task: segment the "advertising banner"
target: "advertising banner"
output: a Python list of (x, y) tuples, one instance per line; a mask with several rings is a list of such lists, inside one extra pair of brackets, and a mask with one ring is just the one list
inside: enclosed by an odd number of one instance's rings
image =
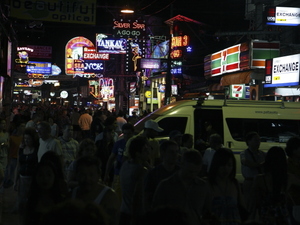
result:
[(97, 0), (66, 1), (48, 0), (41, 1), (30, 0), (12, 0), (10, 7), (11, 17), (26, 20), (38, 20), (54, 22), (85, 24), (95, 25), (96, 16)]
[(94, 47), (94, 44), (88, 39), (84, 37), (78, 36), (80, 37), (75, 37), (68, 41), (65, 48), (65, 73), (68, 75), (82, 75), (84, 71), (83, 68), (84, 68), (83, 61), (83, 47)]
[(271, 7), (267, 9), (267, 25), (271, 25), (290, 26), (299, 26), (300, 24), (300, 8), (290, 7)]
[(212, 54), (205, 56), (204, 61), (204, 75), (207, 77), (212, 77), (234, 72), (247, 70), (252, 69), (261, 68), (265, 68), (265, 60), (279, 56), (280, 52), (279, 48), (280, 46), (279, 42), (271, 42), (260, 40), (254, 40), (247, 42), (243, 43), (233, 46)]
[(107, 36), (103, 34), (96, 34), (96, 48), (97, 52), (101, 53), (114, 54), (126, 54), (126, 52), (127, 40), (123, 38), (110, 38)]
[(271, 59), (266, 61), (266, 69), (265, 82), (264, 87), (269, 87), (288, 86), (292, 86), (299, 85), (299, 74), (300, 54), (294, 54), (296, 55), (292, 55), (281, 57)]
[(146, 22), (141, 20), (130, 20), (118, 19), (120, 20), (114, 19), (113, 22), (113, 27), (114, 35), (117, 37), (123, 37), (130, 38), (128, 37), (135, 38), (142, 38), (146, 36)]

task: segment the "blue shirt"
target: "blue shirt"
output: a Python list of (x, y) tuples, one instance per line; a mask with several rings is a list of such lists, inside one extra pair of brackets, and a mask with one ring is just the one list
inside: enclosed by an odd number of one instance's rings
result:
[(113, 153), (116, 155), (116, 162), (114, 170), (114, 174), (117, 175), (119, 175), (123, 160), (123, 154), (125, 150), (126, 142), (128, 142), (124, 139), (119, 139), (121, 140), (116, 141), (113, 147), (112, 152)]

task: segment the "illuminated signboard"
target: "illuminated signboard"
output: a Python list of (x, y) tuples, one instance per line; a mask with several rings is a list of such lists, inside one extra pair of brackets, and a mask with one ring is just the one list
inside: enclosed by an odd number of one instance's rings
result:
[(34, 61), (30, 61), (27, 63), (31, 64), (26, 66), (26, 72), (32, 74), (51, 74), (52, 72), (52, 64), (49, 62), (40, 62)]
[(80, 64), (79, 60), (83, 60), (83, 47), (94, 47), (94, 45), (91, 41), (84, 37), (79, 36), (72, 39), (68, 41), (66, 45), (65, 52), (65, 73), (68, 75), (82, 75), (83, 70), (77, 70), (77, 68), (73, 68)]
[(151, 58), (168, 58), (169, 50), (169, 43), (170, 41), (168, 40), (157, 44), (154, 46), (153, 47), (152, 53), (151, 54)]
[(249, 99), (250, 97), (250, 87), (245, 85), (246, 84), (232, 84), (234, 85), (230, 85), (230, 89), (229, 96), (230, 98), (245, 99)]
[[(28, 0), (15, 0), (11, 1), (10, 8), (10, 16), (16, 18), (24, 20), (33, 21), (45, 21), (65, 23), (86, 24), (94, 25), (96, 20), (97, 2), (96, 0), (65, 1), (49, 0), (44, 1)], [(31, 23), (31, 26), (40, 26), (40, 24), (35, 23)]]
[(133, 40), (133, 39), (128, 41), (127, 45), (126, 64), (126, 69), (125, 67), (126, 73), (129, 73), (134, 71), (137, 71), (138, 67), (138, 60), (145, 57), (145, 40)]
[(133, 37), (138, 38), (145, 37), (146, 35), (146, 25), (145, 21), (135, 20), (124, 20), (122, 19), (118, 20), (114, 19), (113, 22), (113, 27), (114, 35), (118, 37)]
[(185, 35), (184, 36), (180, 36), (172, 37), (171, 44), (171, 49), (172, 49), (170, 54), (171, 58), (175, 59), (177, 58), (181, 58), (183, 55), (183, 47), (188, 47), (190, 39), (189, 36)]
[(100, 99), (101, 99), (106, 102), (110, 99), (114, 98), (114, 82), (112, 78), (101, 78), (98, 80), (90, 80), (89, 82), (89, 86), (90, 94), (94, 96), (95, 98)]
[(26, 46), (34, 51), (32, 51), (28, 52), (30, 58), (36, 58), (51, 59), (52, 57), (52, 46), (46, 46), (32, 45), (28, 45)]
[(101, 53), (116, 54), (126, 54), (126, 48), (127, 40), (123, 38), (107, 38), (109, 37), (103, 34), (97, 34), (96, 37), (96, 46), (97, 52)]
[(178, 86), (176, 85), (171, 85), (171, 94), (174, 95), (178, 95)]
[(24, 64), (28, 63), (29, 59), (29, 53), (35, 51), (31, 48), (27, 47), (17, 47), (17, 54), (18, 58), (14, 60), (16, 61), (15, 62), (19, 64)]
[(140, 58), (138, 61), (138, 67), (141, 69), (159, 69), (161, 65), (161, 60), (159, 59), (144, 58)]
[(299, 26), (300, 24), (300, 8), (288, 7), (271, 7), (267, 9), (267, 25), (272, 25), (291, 26)]
[(253, 41), (243, 43), (233, 46), (212, 54), (205, 56), (204, 61), (204, 75), (209, 77), (218, 76), (223, 74), (246, 70), (259, 68), (264, 69), (265, 67), (265, 60), (271, 58), (279, 56), (280, 52), (280, 46), (279, 42), (272, 42), (257, 40), (251, 40)]
[(60, 74), (62, 72), (60, 68), (61, 67), (59, 67), (56, 65), (52, 65), (52, 74), (50, 75), (55, 76), (56, 76)]
[(299, 74), (300, 54), (294, 54), (296, 55), (292, 55), (281, 57), (270, 59), (266, 61), (266, 69), (265, 82), (264, 87), (269, 87), (288, 86), (292, 86), (299, 85)]
[(171, 68), (171, 74), (175, 75), (182, 74), (182, 61), (172, 61)]
[(166, 84), (158, 84), (158, 92), (165, 93), (165, 87), (166, 89), (165, 85)]
[(83, 59), (86, 60), (109, 60), (109, 54), (107, 53), (100, 53), (96, 52), (96, 49), (94, 48), (88, 47), (84, 47), (83, 50)]
[(84, 73), (94, 73), (98, 74), (103, 72), (104, 68), (104, 65), (103, 61), (95, 60), (84, 60)]

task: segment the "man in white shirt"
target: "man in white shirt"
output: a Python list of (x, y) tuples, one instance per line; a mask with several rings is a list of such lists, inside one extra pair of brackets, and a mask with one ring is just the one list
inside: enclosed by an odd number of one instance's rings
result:
[(37, 125), (37, 129), (39, 137), (40, 137), (39, 142), (40, 143), (38, 151), (38, 161), (40, 162), (41, 159), (44, 154), (49, 151), (53, 151), (57, 153), (58, 155), (62, 157), (62, 148), (59, 140), (51, 136), (51, 127), (49, 123), (44, 121)]

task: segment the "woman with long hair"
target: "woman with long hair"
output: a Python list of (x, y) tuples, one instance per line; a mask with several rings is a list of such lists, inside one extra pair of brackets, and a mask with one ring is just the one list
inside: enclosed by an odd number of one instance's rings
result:
[(210, 169), (208, 174), (208, 178), (209, 184), (211, 188), (212, 198), (212, 212), (220, 225), (224, 224), (228, 225), (232, 225), (241, 224), (244, 219), (244, 214), (245, 210), (242, 213), (241, 209), (245, 209), (245, 205), (243, 196), (238, 182), (235, 177), (236, 171), (236, 162), (233, 153), (230, 149), (220, 148), (214, 155), (212, 160)]
[(31, 184), (33, 174), (38, 162), (37, 152), (39, 147), (39, 140), (38, 135), (35, 129), (31, 127), (27, 127), (29, 128), (25, 128), (23, 135), (23, 139), (19, 149), (16, 170), (14, 185), (14, 189), (18, 191), (18, 204), (17, 208), (22, 215), (24, 207), (27, 201), (29, 189)]
[(253, 205), (257, 210), (260, 222), (267, 225), (282, 225), (291, 224), (290, 220), (290, 216), (287, 209), (286, 201), (288, 196), (287, 192), (292, 184), (300, 185), (300, 180), (293, 175), (287, 172), (287, 162), (286, 155), (283, 148), (275, 146), (270, 148), (266, 156), (264, 166), (264, 174), (258, 175), (254, 181), (254, 186), (253, 190), (254, 194), (253, 199), (255, 202)]
[(43, 160), (42, 162), (38, 163), (37, 167), (34, 173), (30, 189), (29, 194), (26, 210), (25, 219), (25, 225), (34, 224), (39, 224), (43, 215), (50, 209), (57, 204), (63, 201), (66, 196), (64, 196), (65, 190), (62, 190), (62, 186), (64, 188), (61, 184), (61, 177), (57, 168), (53, 162), (49, 160)]

